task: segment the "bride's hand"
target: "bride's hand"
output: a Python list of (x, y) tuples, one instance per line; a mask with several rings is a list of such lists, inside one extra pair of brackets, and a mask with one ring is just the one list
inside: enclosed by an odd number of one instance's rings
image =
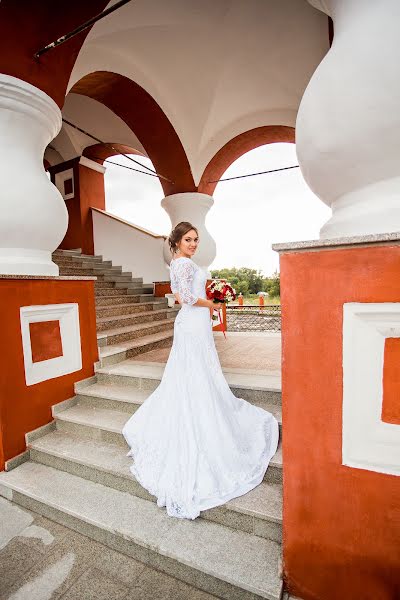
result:
[(223, 303), (219, 302), (216, 303), (212, 302), (212, 308), (217, 310), (222, 309), (223, 305)]

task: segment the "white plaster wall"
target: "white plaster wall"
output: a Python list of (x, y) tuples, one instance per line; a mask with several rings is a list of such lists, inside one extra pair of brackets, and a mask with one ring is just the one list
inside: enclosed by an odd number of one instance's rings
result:
[(154, 237), (105, 213), (92, 210), (95, 254), (102, 255), (104, 259), (113, 261), (113, 265), (121, 265), (124, 271), (131, 271), (134, 277), (143, 277), (143, 283), (151, 283), (155, 281), (166, 281), (170, 279), (169, 272), (163, 257), (164, 237)]
[(294, 126), (298, 107), (305, 88), (312, 74), (328, 49), (328, 18), (303, 0), (204, 0), (200, 3), (183, 0), (155, 1), (147, 3), (131, 2), (94, 26), (81, 50), (69, 83), (70, 87), (86, 74), (98, 70), (109, 70), (129, 77), (147, 90), (166, 113), (183, 143), (197, 184), (205, 167), (217, 150), (233, 137), (254, 127), (276, 124)]
[[(122, 119), (101, 103), (85, 96), (70, 93), (66, 98), (62, 113), (67, 120), (103, 141), (110, 143), (122, 144), (132, 147), (147, 156), (146, 152), (136, 136)], [(85, 148), (96, 143), (92, 138), (63, 123), (61, 131), (51, 144), (62, 158), (59, 162), (66, 161), (81, 155)]]
[[(103, 141), (124, 144), (145, 153), (144, 148), (136, 136), (121, 118), (101, 103), (93, 99), (77, 94), (70, 93), (67, 97), (62, 112), (64, 118), (99, 138)], [(87, 146), (97, 143), (94, 140), (80, 133), (76, 130), (71, 130), (76, 134), (82, 137), (82, 150)]]

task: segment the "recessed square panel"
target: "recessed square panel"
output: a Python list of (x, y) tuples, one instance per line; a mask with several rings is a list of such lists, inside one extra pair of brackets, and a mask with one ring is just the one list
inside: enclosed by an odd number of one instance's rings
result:
[[(400, 476), (400, 425), (383, 421), (384, 360), (386, 339), (400, 337), (400, 303), (348, 303), (343, 306), (343, 414), (342, 463), (347, 466)], [(389, 376), (392, 368), (388, 363), (387, 367)], [(394, 381), (394, 389), (398, 389)]]
[(53, 321), (33, 322), (29, 323), (31, 343), (32, 359), (33, 363), (39, 362), (62, 356), (63, 354), (62, 343), (60, 329), (60, 322), (57, 320)]
[(65, 200), (69, 199), (74, 198), (74, 172), (73, 168), (70, 168), (55, 174), (55, 184), (57, 188), (60, 192)]
[(64, 180), (64, 197), (68, 196), (72, 194), (73, 194), (73, 179), (71, 178)]
[[(78, 371), (82, 368), (81, 341), (79, 319), (79, 307), (77, 303), (61, 304), (27, 306), (20, 308), (21, 330), (24, 360), (26, 385), (31, 385)], [(50, 345), (54, 344), (51, 352), (58, 356), (45, 355), (51, 350), (44, 347), (46, 335)], [(58, 324), (59, 332), (59, 340), (57, 343), (57, 328), (54, 324), (55, 320)], [(61, 343), (62, 354), (58, 354), (57, 349)], [(32, 330), (34, 334), (31, 339)]]

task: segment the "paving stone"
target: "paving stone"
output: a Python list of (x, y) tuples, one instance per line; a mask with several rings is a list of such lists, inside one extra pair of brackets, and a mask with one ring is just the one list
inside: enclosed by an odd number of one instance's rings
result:
[(90, 568), (73, 583), (68, 590), (62, 597), (62, 600), (123, 600), (127, 595), (129, 588), (105, 574), (100, 569), (94, 568)]

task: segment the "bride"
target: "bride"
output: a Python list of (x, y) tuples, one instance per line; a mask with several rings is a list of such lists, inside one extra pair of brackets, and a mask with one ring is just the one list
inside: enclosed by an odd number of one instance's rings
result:
[(129, 469), (141, 485), (157, 498), (157, 506), (166, 508), (167, 514), (173, 517), (195, 519), (203, 511), (225, 503), (231, 499), (246, 493), (261, 483), (269, 463), (276, 451), (279, 437), (278, 423), (272, 414), (237, 397), (232, 393), (222, 372), (213, 336), (210, 308), (223, 306), (206, 298), (205, 290), (207, 275), (192, 259), (199, 243), (198, 231), (191, 223), (180, 222), (169, 235), (169, 245), (175, 256), (170, 263), (171, 289), (181, 306), (175, 321), (173, 343), (160, 384), (124, 425), (122, 433), (131, 449), (127, 454), (135, 460)]

